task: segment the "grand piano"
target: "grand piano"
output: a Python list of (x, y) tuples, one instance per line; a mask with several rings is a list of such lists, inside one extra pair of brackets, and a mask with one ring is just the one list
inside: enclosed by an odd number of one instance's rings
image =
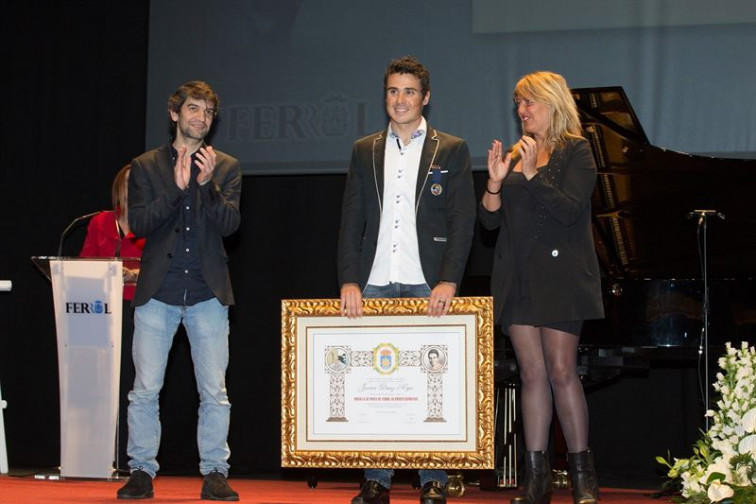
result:
[(708, 347), (722, 347), (725, 342), (756, 341), (756, 213), (752, 209), (756, 186), (756, 160), (719, 158), (676, 152), (651, 145), (622, 87), (572, 89), (585, 134), (591, 143), (598, 170), (598, 178), (592, 201), (594, 238), (602, 274), (606, 319), (586, 323), (581, 339), (582, 364), (588, 377), (602, 378), (602, 370), (611, 374), (642, 364), (646, 357), (685, 358), (697, 356), (704, 347), (704, 276), (708, 287)]

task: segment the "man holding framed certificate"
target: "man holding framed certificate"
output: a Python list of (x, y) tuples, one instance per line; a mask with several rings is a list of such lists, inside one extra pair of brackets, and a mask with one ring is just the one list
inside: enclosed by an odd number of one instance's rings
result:
[[(476, 215), (476, 206), (468, 147), (465, 141), (429, 126), (422, 114), (430, 99), (430, 79), (428, 70), (413, 57), (408, 56), (391, 62), (384, 73), (385, 104), (390, 123), (386, 129), (357, 140), (354, 145), (343, 200), (338, 249), (338, 266), (341, 313), (350, 318), (362, 316), (362, 298), (429, 297), (427, 315), (438, 317), (447, 313), (461, 281), (471, 245)], [(376, 468), (365, 470), (365, 483), (351, 504), (388, 504), (393, 470)], [(442, 470), (420, 470), (421, 504), (441, 504), (446, 502), (447, 474)]]

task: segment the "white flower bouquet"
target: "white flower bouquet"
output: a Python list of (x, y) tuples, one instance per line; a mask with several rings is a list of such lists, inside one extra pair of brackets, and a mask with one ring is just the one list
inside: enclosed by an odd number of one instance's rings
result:
[(716, 404), (717, 410), (708, 410), (705, 415), (712, 419), (711, 426), (693, 446), (693, 454), (690, 458), (669, 460), (657, 456), (657, 461), (669, 468), (668, 477), (681, 484), (680, 497), (675, 501), (696, 504), (756, 504), (756, 349), (743, 342), (738, 350), (727, 342), (725, 355), (717, 361), (722, 371), (717, 373), (714, 388), (720, 397)]

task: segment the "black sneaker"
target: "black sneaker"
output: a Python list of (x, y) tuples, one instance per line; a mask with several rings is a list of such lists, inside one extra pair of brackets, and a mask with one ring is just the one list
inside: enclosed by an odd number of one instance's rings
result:
[(232, 490), (228, 484), (226, 476), (219, 472), (214, 471), (204, 476), (204, 480), (201, 492), (201, 500), (228, 501), (238, 501), (239, 497), (238, 493)]
[(154, 494), (153, 490), (152, 477), (144, 471), (138, 469), (131, 472), (128, 482), (117, 491), (117, 499), (140, 499), (153, 498)]

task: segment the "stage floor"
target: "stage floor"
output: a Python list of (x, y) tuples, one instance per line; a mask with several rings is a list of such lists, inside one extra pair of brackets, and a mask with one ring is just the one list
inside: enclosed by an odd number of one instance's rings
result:
[[(37, 479), (34, 474), (0, 476), (0, 504), (73, 503), (109, 503), (124, 502), (116, 499), (116, 492), (124, 481)], [(230, 477), (229, 482), (240, 495), (240, 501), (250, 504), (348, 504), (358, 490), (358, 482), (339, 482), (319, 481), (314, 489), (309, 488), (306, 481), (264, 479), (256, 478)], [(160, 476), (154, 480), (155, 497), (147, 502), (177, 504), (198, 502), (202, 481), (201, 477), (175, 476)], [(646, 504), (670, 502), (668, 497), (654, 498), (655, 490), (624, 489), (602, 488), (601, 504)], [(481, 491), (478, 487), (467, 485), (463, 497), (449, 497), (448, 503), (482, 504), (507, 503), (516, 494), (516, 490)], [(396, 483), (391, 493), (391, 504), (404, 504), (417, 503), (420, 491), (405, 483)], [(558, 490), (552, 500), (552, 504), (570, 504), (572, 500), (568, 490)]]

